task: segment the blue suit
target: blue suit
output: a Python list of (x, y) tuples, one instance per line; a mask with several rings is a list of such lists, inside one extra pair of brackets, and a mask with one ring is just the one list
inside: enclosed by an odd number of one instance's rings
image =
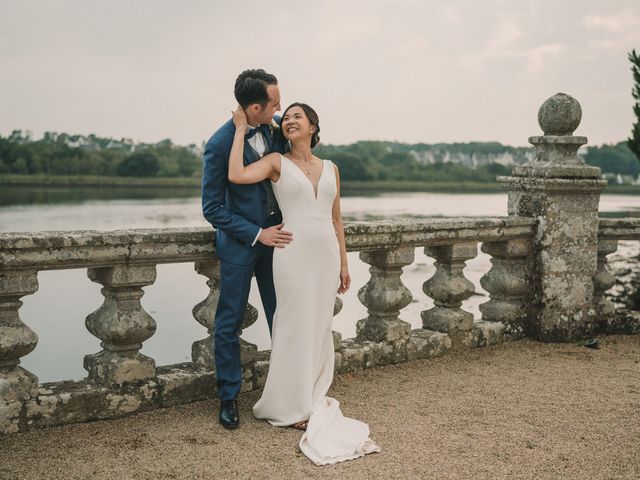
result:
[[(218, 395), (221, 400), (230, 400), (236, 398), (240, 390), (242, 378), (238, 332), (244, 318), (252, 276), (255, 274), (270, 332), (276, 303), (272, 271), (272, 261), (273, 247), (268, 247), (258, 242), (252, 245), (260, 229), (279, 224), (282, 218), (268, 180), (255, 184), (233, 184), (228, 181), (228, 163), (235, 130), (234, 123), (230, 120), (215, 132), (206, 144), (203, 157), (202, 198), (203, 216), (216, 228), (216, 251), (220, 261), (220, 293), (214, 321), (215, 326), (214, 343)], [(285, 153), (285, 141), (280, 132), (261, 126), (267, 146), (265, 154), (274, 151)], [(245, 139), (244, 152), (244, 165), (257, 161), (260, 157)]]

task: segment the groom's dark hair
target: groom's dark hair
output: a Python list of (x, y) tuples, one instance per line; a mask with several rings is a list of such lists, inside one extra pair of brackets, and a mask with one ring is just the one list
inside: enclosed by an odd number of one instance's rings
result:
[(250, 69), (242, 72), (236, 79), (234, 90), (234, 94), (237, 101), (244, 109), (252, 104), (259, 104), (263, 107), (267, 104), (269, 99), (267, 91), (267, 85), (277, 85), (277, 78), (273, 75), (266, 72), (262, 69)]

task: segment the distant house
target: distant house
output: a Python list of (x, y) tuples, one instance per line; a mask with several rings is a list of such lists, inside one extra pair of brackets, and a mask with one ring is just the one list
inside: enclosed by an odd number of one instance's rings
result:
[(466, 152), (452, 151), (446, 147), (435, 147), (419, 151), (413, 150), (410, 151), (418, 163), (427, 165), (439, 162), (457, 164), (472, 168), (476, 168), (482, 166), (497, 163), (505, 166), (520, 165), (534, 158), (535, 152), (529, 148), (506, 149), (504, 151), (488, 152)]
[(629, 185), (640, 184), (640, 174), (638, 178), (639, 179), (634, 179), (634, 177), (630, 175), (627, 175), (615, 174), (615, 183), (619, 185)]

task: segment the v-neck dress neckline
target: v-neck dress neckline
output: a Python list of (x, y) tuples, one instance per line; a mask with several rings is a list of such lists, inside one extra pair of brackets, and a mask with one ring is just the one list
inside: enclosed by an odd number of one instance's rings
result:
[(319, 185), (324, 173), (325, 167), (325, 160), (321, 159), (322, 165), (321, 172), (316, 183), (314, 184), (300, 168), (297, 164), (287, 157), (281, 154), (281, 157), (285, 158), (289, 162), (294, 166), (296, 170), (300, 172), (300, 173), (311, 186), (315, 201), (318, 199)]

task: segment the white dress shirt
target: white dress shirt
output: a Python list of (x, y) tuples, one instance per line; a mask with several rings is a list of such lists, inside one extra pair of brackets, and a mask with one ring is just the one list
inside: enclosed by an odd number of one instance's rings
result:
[[(258, 153), (259, 157), (263, 157), (266, 151), (267, 147), (265, 139), (262, 132), (258, 132), (254, 135), (248, 139), (250, 146)], [(258, 240), (258, 238), (262, 230), (261, 227), (252, 244), (250, 245), (254, 246)], [(248, 124), (248, 132), (256, 128)]]
[[(251, 137), (248, 141), (251, 147), (258, 153), (260, 157), (264, 156), (267, 147), (265, 139), (262, 132), (258, 132)], [(248, 125), (247, 133), (256, 128), (252, 126)]]

